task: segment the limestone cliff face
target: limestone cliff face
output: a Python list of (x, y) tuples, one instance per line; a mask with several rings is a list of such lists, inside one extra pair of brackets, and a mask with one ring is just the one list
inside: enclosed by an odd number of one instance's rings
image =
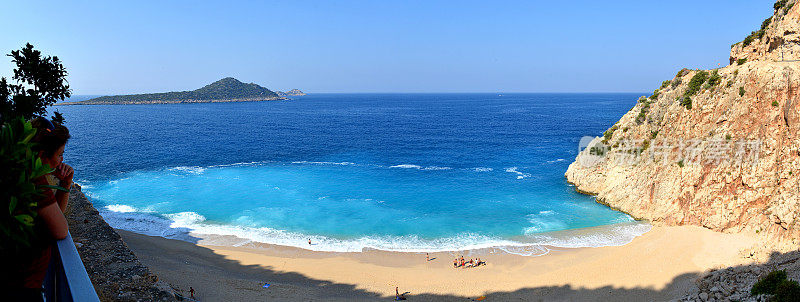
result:
[(765, 20), (762, 24), (762, 28), (754, 32), (743, 41), (733, 45), (731, 50), (730, 61), (733, 65), (738, 59), (745, 59), (748, 61), (767, 61), (796, 60), (800, 59), (800, 14), (798, 13), (799, 7), (795, 5), (796, 1), (786, 1), (782, 3), (779, 1), (773, 16)]
[(787, 5), (778, 10), (762, 36), (745, 47), (741, 42), (732, 48), (731, 59), (747, 58), (746, 62), (708, 71), (682, 70), (673, 80), (665, 81), (652, 97), (642, 99), (600, 138), (595, 138), (569, 167), (565, 175), (578, 190), (597, 195), (598, 201), (656, 224), (676, 225), (691, 224), (722, 231), (762, 233), (789, 243), (800, 241), (800, 62), (781, 61), (777, 48), (770, 46), (775, 41), (784, 46), (784, 60), (800, 59), (800, 47), (797, 28), (800, 24), (800, 6), (792, 5), (797, 1), (788, 1)]

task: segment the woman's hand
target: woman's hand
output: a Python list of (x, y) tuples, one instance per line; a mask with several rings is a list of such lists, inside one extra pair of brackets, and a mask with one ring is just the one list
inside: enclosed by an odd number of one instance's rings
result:
[(56, 168), (54, 172), (55, 177), (61, 180), (61, 186), (69, 190), (73, 182), (74, 171), (72, 167), (64, 163), (60, 163)]

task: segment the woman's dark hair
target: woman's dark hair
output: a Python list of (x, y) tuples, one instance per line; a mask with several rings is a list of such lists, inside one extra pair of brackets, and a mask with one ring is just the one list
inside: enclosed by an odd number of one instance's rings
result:
[(36, 145), (31, 149), (36, 152), (42, 151), (46, 157), (51, 157), (62, 146), (66, 144), (67, 140), (71, 137), (67, 128), (61, 124), (52, 122), (42, 117), (38, 117), (31, 121), (31, 123), (37, 130), (36, 134), (32, 140)]

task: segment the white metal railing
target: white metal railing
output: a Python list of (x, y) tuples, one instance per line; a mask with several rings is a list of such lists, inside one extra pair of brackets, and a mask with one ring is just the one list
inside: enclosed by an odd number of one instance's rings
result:
[(99, 302), (99, 299), (88, 275), (69, 232), (65, 239), (56, 241), (52, 249), (51, 261), (49, 265), (47, 274), (44, 283), (46, 301), (78, 301)]

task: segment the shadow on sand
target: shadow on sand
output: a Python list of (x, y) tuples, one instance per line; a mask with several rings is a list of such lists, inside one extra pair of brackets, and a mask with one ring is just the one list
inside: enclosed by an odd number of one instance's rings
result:
[[(244, 265), (215, 253), (210, 249), (189, 243), (119, 231), (123, 239), (144, 264), (148, 266), (164, 281), (168, 282), (178, 294), (187, 295), (190, 285), (197, 290), (196, 296), (203, 301), (249, 301), (253, 300), (300, 301), (367, 301), (384, 300), (389, 301), (394, 299), (394, 287), (387, 286), (387, 291), (379, 293), (358, 289), (352, 284), (337, 283), (310, 278), (298, 273), (277, 271), (274, 266)], [(526, 288), (509, 292), (487, 292), (485, 301), (666, 301), (681, 297), (690, 289), (697, 287), (696, 280), (706, 274), (701, 272), (677, 276), (662, 291), (649, 288), (618, 288), (609, 286), (591, 289), (577, 288), (569, 285)], [(474, 297), (428, 294), (414, 294), (413, 289), (400, 287), (402, 291), (409, 290), (408, 301), (471, 301), (478, 297)], [(800, 265), (800, 251), (783, 254), (773, 253), (769, 262)], [(758, 265), (764, 270), (776, 268), (776, 264)], [(261, 288), (265, 282), (272, 284), (268, 289)], [(790, 278), (799, 278), (795, 272), (790, 274)], [(187, 274), (186, 270), (193, 270), (197, 272)], [(754, 267), (750, 265), (738, 268)]]

